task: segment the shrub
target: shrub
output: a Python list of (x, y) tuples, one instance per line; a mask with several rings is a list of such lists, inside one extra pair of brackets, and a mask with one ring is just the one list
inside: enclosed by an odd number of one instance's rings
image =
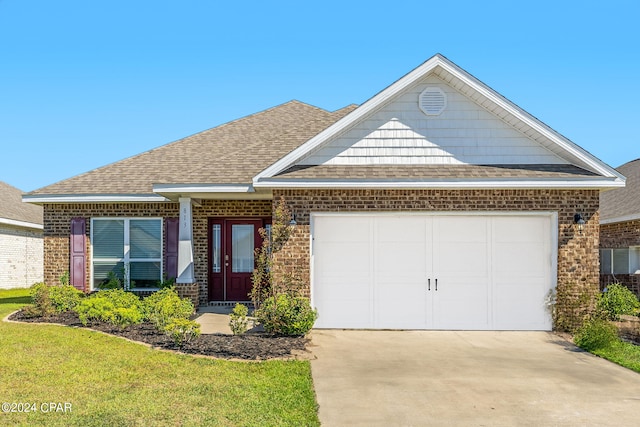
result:
[(100, 291), (81, 301), (75, 310), (78, 314), (80, 320), (85, 325), (91, 320), (98, 320), (122, 327), (132, 324), (140, 323), (144, 318), (141, 301), (136, 295), (121, 289), (113, 289)]
[(229, 325), (231, 330), (234, 335), (240, 335), (245, 333), (248, 329), (249, 319), (247, 319), (248, 309), (245, 305), (237, 303), (229, 317), (230, 317)]
[(51, 315), (56, 311), (51, 301), (49, 290), (50, 286), (43, 282), (38, 282), (31, 286), (30, 290), (30, 294), (34, 309), (30, 310), (33, 317)]
[(633, 292), (623, 285), (616, 283), (608, 286), (605, 292), (600, 295), (596, 305), (598, 313), (605, 318), (611, 320), (619, 320), (621, 315), (637, 315), (640, 310), (640, 302)]
[(37, 283), (32, 286), (30, 291), (32, 302), (34, 306), (28, 311), (33, 317), (50, 315), (56, 313), (62, 313), (74, 309), (80, 301), (82, 293), (70, 285), (64, 283), (61, 277), (61, 285), (48, 285), (43, 282)]
[(177, 346), (181, 346), (188, 342), (192, 339), (200, 335), (200, 325), (196, 322), (192, 320), (181, 318), (174, 318), (165, 326), (164, 330), (173, 340)]
[[(123, 278), (119, 276), (113, 271), (109, 271), (106, 279), (96, 286), (100, 289), (124, 289), (124, 282)], [(124, 270), (122, 274), (124, 275)]]
[(312, 328), (317, 316), (317, 311), (311, 308), (308, 298), (291, 296), (287, 294), (281, 294), (277, 298), (271, 297), (267, 298), (255, 312), (255, 316), (264, 327), (267, 332), (280, 335), (304, 335)]
[(80, 303), (82, 292), (70, 285), (66, 284), (67, 285), (53, 286), (49, 287), (49, 297), (52, 305), (55, 311), (60, 313), (72, 310)]
[(159, 331), (164, 331), (167, 325), (174, 319), (188, 319), (195, 311), (193, 304), (188, 298), (181, 299), (178, 295), (174, 288), (165, 288), (151, 295), (144, 300), (144, 309), (146, 318), (154, 324)]
[(600, 318), (593, 318), (582, 325), (577, 331), (574, 337), (574, 341), (576, 345), (588, 351), (600, 349), (608, 347), (619, 340), (616, 327), (608, 321)]

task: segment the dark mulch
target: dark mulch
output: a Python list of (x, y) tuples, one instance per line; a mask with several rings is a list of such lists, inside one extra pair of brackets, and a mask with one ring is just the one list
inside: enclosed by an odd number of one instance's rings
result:
[[(265, 333), (251, 333), (237, 336), (220, 334), (204, 334), (179, 347), (166, 335), (157, 331), (151, 323), (145, 323), (129, 326), (123, 329), (103, 322), (90, 322), (86, 327), (95, 330), (149, 344), (157, 348), (178, 351), (183, 353), (205, 355), (228, 359), (262, 360), (278, 358), (291, 358), (296, 353), (301, 353), (305, 351), (308, 339), (304, 337), (290, 337), (272, 336)], [(53, 323), (76, 327), (84, 327), (75, 312), (70, 312), (44, 317), (27, 317), (21, 310), (10, 316), (10, 320), (39, 323)]]

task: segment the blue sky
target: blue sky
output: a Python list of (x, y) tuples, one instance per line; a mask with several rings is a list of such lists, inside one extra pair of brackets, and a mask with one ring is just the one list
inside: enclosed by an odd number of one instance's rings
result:
[(363, 102), (438, 52), (445, 56), (524, 109), (613, 167), (640, 157), (640, 142), (635, 129), (640, 113), (640, 35), (637, 22), (640, 10), (638, 1), (566, 2), (541, 0), (533, 2), (493, 1), (422, 1), (222, 2), (198, 0), (170, 1), (0, 0), (0, 145), (2, 152), (0, 179), (27, 192), (295, 98), (329, 110)]

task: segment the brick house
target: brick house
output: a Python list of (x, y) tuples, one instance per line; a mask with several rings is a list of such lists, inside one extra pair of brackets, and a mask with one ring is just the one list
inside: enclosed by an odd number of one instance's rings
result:
[(622, 175), (530, 115), (439, 54), (434, 56), (361, 105), (351, 105), (332, 113), (294, 100), (29, 193), (24, 200), (44, 206), (45, 242), (45, 281), (52, 282), (69, 269), (74, 285), (88, 292), (106, 278), (109, 271), (122, 272), (133, 291), (151, 291), (163, 274), (176, 275), (178, 290), (204, 304), (248, 300), (254, 248), (260, 245), (259, 227), (269, 227), (274, 201), (285, 198), (296, 224), (292, 237), (277, 257), (277, 272), (292, 271), (301, 277), (320, 316), (316, 328), (550, 330), (552, 325), (545, 301), (557, 284), (573, 283), (590, 292), (597, 292), (599, 272), (599, 191), (624, 186)]
[(640, 298), (640, 159), (636, 159), (617, 168), (618, 172), (627, 177), (626, 187), (600, 193), (601, 212), (600, 221), (600, 285), (602, 289), (611, 283), (619, 282), (624, 284)]
[(22, 202), (22, 191), (0, 180), (0, 289), (21, 288), (28, 287), (35, 283), (43, 280), (43, 218), (42, 207)]

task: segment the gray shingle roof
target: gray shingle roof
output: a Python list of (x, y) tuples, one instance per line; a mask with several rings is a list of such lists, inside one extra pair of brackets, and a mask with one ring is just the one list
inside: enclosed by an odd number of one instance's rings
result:
[(22, 191), (4, 182), (0, 181), (0, 218), (8, 219), (42, 225), (43, 223), (43, 211), (42, 207), (22, 202)]
[(600, 178), (600, 176), (573, 165), (468, 165), (378, 165), (356, 166), (348, 165), (297, 166), (284, 171), (273, 178), (276, 180), (280, 179), (284, 181), (291, 179), (320, 180), (325, 181), (349, 179), (404, 179), (409, 180), (432, 179), (476, 179), (543, 178), (555, 179), (570, 178)]
[(636, 159), (625, 164), (616, 169), (627, 178), (625, 187), (613, 190), (602, 192), (600, 196), (600, 220), (607, 220), (629, 216), (633, 215), (640, 216), (640, 159)]
[(250, 184), (255, 175), (306, 141), (356, 108), (354, 104), (337, 111), (331, 112), (297, 101), (291, 101), (272, 108), (222, 125), (106, 166), (91, 171), (31, 192), (32, 195), (91, 194), (152, 194), (152, 184)]

